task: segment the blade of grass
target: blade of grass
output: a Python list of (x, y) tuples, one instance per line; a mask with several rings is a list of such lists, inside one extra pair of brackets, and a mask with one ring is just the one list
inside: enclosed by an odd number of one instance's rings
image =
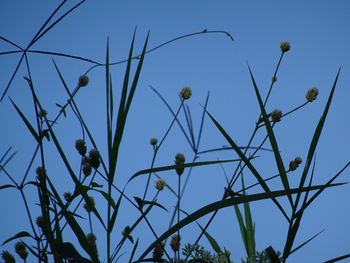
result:
[[(154, 247), (160, 243), (165, 239), (169, 237), (180, 229), (187, 225), (208, 214), (217, 210), (247, 202), (251, 202), (255, 201), (275, 198), (285, 196), (289, 194), (294, 194), (307, 191), (311, 189), (314, 190), (320, 189), (324, 185), (317, 185), (310, 188), (306, 187), (300, 188), (295, 188), (288, 190), (271, 191), (268, 193), (263, 193), (255, 194), (233, 198), (231, 198), (215, 202), (205, 206), (199, 209), (183, 219), (178, 223), (165, 232), (144, 251), (136, 262), (142, 262), (142, 259), (146, 257), (150, 253)], [(334, 184), (327, 187), (332, 187), (342, 185), (340, 184)]]
[(304, 242), (300, 244), (300, 245), (295, 248), (291, 250), (289, 255), (290, 255), (302, 248), (304, 246), (315, 238), (323, 232), (324, 232), (325, 229), (323, 229), (323, 230), (319, 232)]
[[(212, 115), (207, 111), (207, 113), (215, 125), (231, 146), (239, 156), (253, 174), (255, 176), (259, 183), (266, 193), (270, 193), (271, 191), (266, 183), (259, 173), (255, 168), (250, 161), (240, 149), (238, 146), (232, 139), (224, 129)], [(283, 208), (277, 200), (273, 197), (271, 199), (280, 210), (287, 220), (289, 222), (290, 220), (288, 216)]]
[[(290, 188), (286, 171), (279, 149), (271, 124), (267, 116), (267, 114), (260, 93), (253, 75), (249, 65), (248, 66), (249, 72), (251, 77), (254, 88), (259, 104), (261, 112), (265, 125), (271, 145), (271, 146), (273, 150), (276, 162), (284, 189), (288, 190)], [(291, 205), (292, 208), (293, 206), (293, 201), (291, 195), (288, 195), (288, 198)]]

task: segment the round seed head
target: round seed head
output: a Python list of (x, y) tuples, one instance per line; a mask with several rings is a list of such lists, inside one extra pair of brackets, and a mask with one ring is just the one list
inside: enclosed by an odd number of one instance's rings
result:
[(287, 41), (282, 41), (280, 45), (280, 48), (283, 53), (286, 52), (288, 52), (289, 51), (291, 47), (289, 42)]
[(178, 251), (180, 247), (180, 243), (181, 237), (178, 235), (173, 235), (171, 239), (170, 245), (173, 251), (176, 252)]
[(93, 210), (95, 206), (95, 201), (93, 197), (89, 196), (89, 197), (84, 205), (85, 210), (89, 213), (91, 213)]
[(183, 100), (187, 100), (191, 97), (192, 93), (192, 89), (191, 88), (186, 86), (187, 87), (185, 87), (181, 90), (180, 95)]
[(26, 247), (23, 242), (20, 241), (15, 244), (15, 250), (18, 255), (24, 260), (27, 258), (28, 254)]
[(83, 75), (79, 77), (79, 84), (78, 82), (79, 87), (86, 87), (84, 86), (88, 85), (89, 81), (89, 79), (87, 75)]
[(282, 111), (278, 109), (275, 109), (271, 114), (271, 120), (274, 122), (279, 122), (282, 116)]
[(80, 155), (85, 156), (87, 150), (85, 141), (82, 139), (77, 139), (75, 143), (75, 147), (79, 153)]
[(176, 168), (175, 169), (178, 175), (182, 175), (184, 171), (184, 168), (185, 158), (184, 154), (180, 153), (178, 153), (175, 157), (175, 164)]
[(4, 263), (14, 263), (16, 262), (14, 257), (9, 251), (5, 250), (4, 250), (1, 255), (3, 260), (4, 260)]
[(166, 185), (166, 182), (162, 179), (158, 179), (156, 182), (155, 187), (158, 191), (162, 191)]
[(89, 162), (85, 162), (83, 165), (82, 169), (83, 173), (85, 176), (89, 176), (90, 175), (92, 171), (92, 167), (90, 163)]
[(318, 88), (314, 87), (312, 88), (311, 88), (307, 91), (306, 96), (307, 101), (310, 102), (311, 102), (317, 99), (317, 96), (319, 92)]
[(100, 155), (98, 150), (96, 149), (91, 149), (89, 153), (89, 161), (92, 167), (96, 169), (99, 167), (100, 163)]
[(157, 138), (151, 138), (150, 143), (152, 146), (156, 146), (158, 142)]

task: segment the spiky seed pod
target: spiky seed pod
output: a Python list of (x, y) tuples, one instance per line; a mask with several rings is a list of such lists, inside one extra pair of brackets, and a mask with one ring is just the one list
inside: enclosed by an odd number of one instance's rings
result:
[(86, 200), (86, 203), (84, 205), (85, 210), (89, 213), (91, 213), (93, 210), (95, 206), (95, 201), (93, 197), (89, 196), (88, 200)]
[(162, 258), (164, 254), (164, 244), (162, 243), (156, 245), (153, 251), (153, 258), (154, 262), (163, 262), (163, 258)]
[(287, 41), (282, 41), (280, 45), (280, 48), (283, 53), (286, 52), (288, 52), (290, 50), (291, 46), (289, 42)]
[(4, 263), (15, 263), (16, 261), (14, 257), (9, 251), (5, 250), (4, 250), (1, 255), (3, 260), (4, 260)]
[(77, 139), (75, 143), (75, 147), (79, 153), (80, 155), (85, 156), (85, 155), (87, 151), (87, 149), (85, 141), (82, 139)]
[(309, 89), (306, 94), (306, 98), (308, 102), (312, 102), (312, 101), (316, 100), (319, 92), (318, 88), (314, 87), (313, 87)]
[(98, 150), (96, 149), (91, 149), (89, 153), (89, 161), (92, 167), (96, 169), (99, 167), (100, 163), (100, 155)]
[(176, 252), (178, 251), (180, 247), (180, 243), (181, 237), (178, 235), (173, 235), (171, 239), (170, 245), (173, 251)]
[(162, 191), (166, 185), (166, 182), (162, 179), (158, 179), (156, 182), (155, 187), (158, 191)]
[(20, 241), (15, 244), (15, 250), (18, 255), (25, 261), (28, 256), (28, 252), (26, 248), (26, 247), (23, 242)]
[(175, 157), (175, 164), (176, 168), (175, 169), (178, 175), (182, 175), (184, 171), (184, 168), (185, 158), (184, 154), (180, 153), (178, 153)]
[(180, 93), (180, 97), (184, 100), (188, 100), (192, 95), (192, 90), (191, 88), (186, 86), (186, 87), (183, 88)]
[(79, 77), (79, 84), (78, 82), (79, 87), (84, 87), (88, 85), (89, 81), (89, 77), (87, 75), (83, 75)]
[(274, 122), (279, 122), (282, 116), (282, 111), (278, 109), (275, 109), (271, 114), (271, 120)]

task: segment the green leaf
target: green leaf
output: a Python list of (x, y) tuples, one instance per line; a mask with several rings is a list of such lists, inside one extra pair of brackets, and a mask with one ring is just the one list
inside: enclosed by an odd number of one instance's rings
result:
[(234, 205), (236, 216), (239, 224), (242, 240), (244, 244), (247, 255), (248, 257), (249, 255), (249, 251), (247, 241), (247, 232), (243, 219), (243, 217), (238, 205)]
[(138, 246), (139, 239), (137, 239), (136, 243), (135, 243), (130, 257), (129, 262), (130, 263), (134, 262), (133, 261), (133, 258), (135, 254), (136, 250)]
[[(182, 220), (165, 232), (144, 251), (140, 257), (136, 262), (142, 262), (142, 259), (146, 257), (154, 248), (157, 245), (170, 236), (175, 233), (180, 229), (187, 225), (208, 214), (217, 210), (247, 202), (251, 202), (261, 200), (268, 199), (285, 196), (289, 194), (294, 194), (310, 190), (315, 190), (320, 189), (323, 185), (317, 185), (317, 186), (298, 188), (287, 190), (271, 191), (273, 192), (255, 194), (233, 198), (231, 198), (215, 202), (205, 206), (199, 209)], [(334, 186), (338, 186), (340, 184), (329, 185), (328, 187)]]
[[(255, 168), (250, 161), (240, 149), (238, 146), (232, 139), (224, 129), (212, 115), (207, 111), (207, 113), (215, 125), (222, 134), (224, 136), (231, 146), (239, 156), (253, 174), (255, 176), (259, 183), (266, 193), (270, 193), (271, 191), (266, 183), (259, 173)], [(280, 210), (287, 220), (290, 221), (290, 220), (284, 209), (274, 197), (271, 197), (271, 199)]]
[(304, 242), (295, 248), (290, 251), (289, 255), (290, 255), (300, 249), (308, 243), (319, 235), (323, 232), (324, 232), (325, 229), (323, 229), (323, 230), (319, 232)]
[(111, 233), (114, 227), (114, 226), (116, 219), (116, 218), (118, 214), (121, 201), (123, 197), (123, 193), (121, 193), (116, 205), (114, 206), (114, 210), (112, 215), (110, 221), (108, 232)]
[(0, 190), (2, 190), (8, 188), (18, 188), (16, 186), (8, 184), (4, 185), (2, 185), (0, 186)]
[[(270, 122), (267, 116), (263, 102), (258, 88), (250, 68), (248, 65), (250, 75), (252, 80), (255, 91), (259, 104), (261, 112), (265, 125), (271, 145), (271, 146), (273, 150), (276, 162), (283, 185), (285, 190), (289, 190), (290, 186), (289, 185), (287, 174), (284, 165), (275, 136)], [(288, 198), (292, 207), (293, 207), (293, 201), (291, 195), (288, 195)]]
[[(174, 165), (167, 165), (169, 166), (155, 167), (157, 168), (146, 169), (139, 171), (132, 176), (129, 180), (128, 182), (129, 182), (139, 176), (142, 175), (159, 172), (173, 170), (178, 166)], [(221, 163), (236, 162), (240, 160), (236, 159), (231, 159), (229, 160), (225, 160), (209, 161), (199, 162), (187, 163), (182, 166), (186, 167), (184, 168), (201, 166), (217, 164)]]
[(347, 258), (350, 258), (350, 254), (348, 254), (338, 257), (334, 258), (330, 260), (325, 261), (324, 263), (331, 263), (340, 261)]
[(6, 240), (1, 244), (4, 245), (9, 242), (13, 240), (25, 237), (31, 237), (33, 238), (29, 233), (25, 231), (20, 231), (22, 232), (19, 232), (10, 238)]
[(38, 143), (40, 143), (40, 139), (39, 136), (33, 127), (30, 123), (25, 116), (13, 101), (10, 97), (11, 104), (12, 103), (15, 108), (17, 112), (20, 116), (30, 132), (37, 142)]

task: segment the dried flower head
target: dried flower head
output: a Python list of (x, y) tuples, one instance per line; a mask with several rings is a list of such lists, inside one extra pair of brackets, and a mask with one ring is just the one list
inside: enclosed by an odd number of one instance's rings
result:
[(93, 197), (89, 196), (84, 205), (85, 210), (89, 213), (91, 213), (93, 210), (95, 206), (95, 201)]
[(291, 47), (289, 42), (287, 41), (282, 41), (280, 45), (280, 48), (282, 52), (286, 52), (290, 50)]
[(89, 176), (90, 175), (92, 171), (92, 167), (90, 163), (89, 162), (85, 162), (82, 167), (83, 174), (86, 176)]
[(100, 155), (98, 150), (96, 149), (91, 149), (89, 153), (89, 161), (92, 167), (96, 169), (99, 167), (100, 163)]
[(282, 111), (278, 109), (275, 109), (271, 114), (271, 120), (274, 122), (279, 122), (282, 116)]
[(71, 202), (73, 199), (73, 197), (71, 193), (69, 192), (65, 192), (63, 195), (65, 199), (67, 202)]
[(28, 252), (24, 243), (20, 241), (15, 244), (15, 250), (18, 255), (24, 260), (26, 260), (27, 256), (28, 256)]
[(306, 98), (308, 102), (311, 102), (317, 99), (317, 96), (319, 92), (318, 88), (314, 87), (313, 87), (309, 89), (306, 94)]
[(170, 245), (173, 251), (176, 252), (178, 251), (180, 247), (180, 243), (181, 237), (178, 235), (173, 235), (170, 242)]
[(85, 155), (87, 151), (87, 149), (85, 141), (82, 139), (77, 139), (75, 143), (75, 147), (79, 153), (80, 155), (85, 156)]
[(78, 82), (79, 87), (86, 87), (84, 86), (88, 85), (89, 81), (89, 79), (87, 75), (83, 75), (79, 77), (79, 84)]
[(157, 138), (151, 138), (150, 143), (152, 146), (156, 146), (158, 142)]
[(4, 263), (15, 263), (16, 261), (14, 257), (9, 251), (5, 250), (4, 250), (1, 255), (3, 260), (4, 260)]
[(162, 191), (166, 185), (166, 182), (162, 179), (158, 179), (156, 182), (155, 187), (157, 190)]
[(90, 233), (86, 235), (86, 238), (92, 250), (97, 257), (98, 255), (98, 253), (96, 241), (97, 239), (95, 234), (94, 233)]
[(192, 93), (192, 89), (191, 88), (186, 86), (187, 87), (185, 87), (181, 90), (180, 95), (183, 100), (187, 100), (191, 97)]
[(153, 251), (153, 258), (152, 258), (154, 262), (164, 262), (164, 260), (162, 258), (164, 254), (164, 244), (162, 243), (160, 243), (156, 245)]
[(301, 157), (297, 157), (289, 163), (289, 170), (291, 171), (295, 171), (299, 166), (302, 162), (302, 158)]
[(175, 169), (178, 175), (182, 175), (184, 171), (184, 168), (185, 158), (184, 154), (180, 153), (178, 153), (175, 157), (175, 164), (176, 168)]

